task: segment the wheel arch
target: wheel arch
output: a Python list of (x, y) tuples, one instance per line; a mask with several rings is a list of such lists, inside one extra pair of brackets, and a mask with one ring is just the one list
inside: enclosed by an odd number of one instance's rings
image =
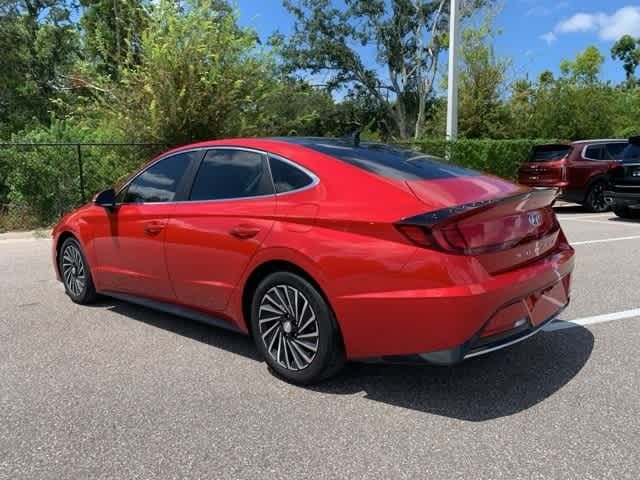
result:
[(339, 336), (339, 340), (344, 350), (344, 341), (338, 319), (335, 311), (325, 291), (317, 280), (308, 271), (296, 264), (288, 260), (278, 259), (270, 259), (256, 266), (249, 275), (246, 280), (243, 287), (241, 299), (241, 314), (250, 336), (253, 336), (250, 319), (251, 311), (251, 303), (253, 294), (261, 281), (272, 273), (279, 272), (288, 272), (296, 274), (303, 278), (316, 288), (327, 304), (333, 315), (335, 322), (335, 326)]
[(606, 183), (608, 178), (606, 173), (598, 173), (589, 179), (589, 180), (583, 194), (582, 199), (585, 203), (590, 192), (594, 185), (600, 182), (604, 182)]
[(56, 257), (55, 258), (55, 268), (59, 275), (61, 275), (59, 267), (59, 263), (60, 251), (64, 243), (67, 239), (71, 238), (75, 239), (79, 243), (81, 242), (76, 235), (72, 231), (66, 230), (60, 233), (57, 237), (55, 248)]

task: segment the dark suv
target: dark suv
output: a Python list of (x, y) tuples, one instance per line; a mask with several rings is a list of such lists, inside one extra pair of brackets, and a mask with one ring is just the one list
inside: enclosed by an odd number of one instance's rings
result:
[(629, 218), (640, 215), (640, 137), (636, 137), (629, 140), (629, 144), (622, 153), (621, 158), (622, 163), (610, 172), (610, 186), (605, 195), (607, 202), (611, 205), (613, 210), (616, 215), (622, 218)]
[(628, 140), (618, 139), (610, 140), (590, 140), (567, 143), (548, 144), (535, 146), (529, 160), (520, 167), (518, 178), (518, 182), (531, 187), (551, 187), (561, 189), (561, 199), (568, 201), (582, 204), (587, 211), (594, 212), (605, 212), (609, 207), (604, 197), (604, 192), (608, 184), (608, 172), (617, 165), (616, 159), (619, 159), (628, 144)]

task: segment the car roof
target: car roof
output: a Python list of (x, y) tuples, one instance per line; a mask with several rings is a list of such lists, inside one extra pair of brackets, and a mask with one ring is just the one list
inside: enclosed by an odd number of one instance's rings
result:
[(255, 147), (257, 143), (288, 144), (310, 147), (320, 145), (328, 145), (345, 148), (351, 148), (377, 146), (386, 146), (390, 148), (402, 149), (402, 146), (391, 145), (380, 142), (364, 141), (355, 143), (351, 136), (339, 137), (288, 136), (282, 136), (280, 137), (263, 137), (233, 138), (214, 140), (210, 140), (177, 146), (169, 151), (177, 151), (196, 148), (203, 148), (221, 146)]
[(628, 143), (628, 139), (623, 139), (617, 138), (619, 139), (599, 139), (583, 140), (579, 140), (571, 142), (571, 144), (577, 145), (594, 143), (603, 143), (607, 142), (624, 143)]

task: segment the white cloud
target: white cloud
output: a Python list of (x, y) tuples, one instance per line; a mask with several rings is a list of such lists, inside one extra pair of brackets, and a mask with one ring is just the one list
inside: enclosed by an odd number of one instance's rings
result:
[(582, 32), (597, 32), (600, 39), (608, 41), (615, 40), (626, 34), (634, 36), (640, 36), (640, 6), (626, 6), (609, 15), (601, 12), (593, 13), (578, 13), (563, 21), (557, 24), (553, 33), (560, 34)]
[(566, 20), (559, 23), (555, 29), (558, 33), (568, 33), (581, 32), (593, 30), (597, 27), (599, 20), (604, 14), (594, 14), (578, 13)]
[(550, 45), (556, 41), (557, 37), (554, 32), (549, 32), (540, 36), (541, 39), (545, 41), (548, 45)]
[(629, 6), (620, 9), (611, 16), (603, 23), (600, 33), (600, 37), (604, 40), (616, 40), (626, 34), (636, 36), (640, 36), (640, 6), (635, 7)]

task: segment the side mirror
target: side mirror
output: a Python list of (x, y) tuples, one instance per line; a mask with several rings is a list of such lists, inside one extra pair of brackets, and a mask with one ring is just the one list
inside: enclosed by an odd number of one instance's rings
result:
[(115, 209), (115, 193), (114, 189), (107, 189), (97, 194), (94, 198), (94, 204), (111, 210)]

